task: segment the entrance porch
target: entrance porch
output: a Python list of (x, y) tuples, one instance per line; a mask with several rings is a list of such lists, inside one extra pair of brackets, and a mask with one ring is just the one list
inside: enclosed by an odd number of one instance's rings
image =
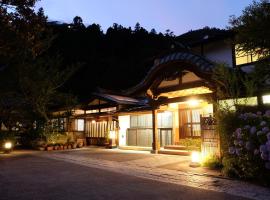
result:
[[(128, 113), (128, 115), (123, 114), (119, 116), (119, 144), (120, 148), (129, 149), (133, 147), (136, 149), (139, 147), (152, 147), (158, 151), (161, 149), (160, 153), (162, 153), (166, 150), (182, 150), (183, 154), (187, 154), (192, 150), (200, 150), (201, 146), (201, 118), (206, 117), (213, 116), (213, 104), (201, 99), (188, 99), (190, 100), (179, 102), (169, 103), (160, 107), (154, 111), (132, 113)], [(156, 145), (154, 135), (156, 130)]]

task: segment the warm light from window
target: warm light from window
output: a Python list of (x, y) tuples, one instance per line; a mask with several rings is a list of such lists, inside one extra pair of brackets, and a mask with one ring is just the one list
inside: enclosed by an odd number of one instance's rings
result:
[(187, 101), (188, 105), (192, 107), (198, 106), (199, 104), (199, 100), (196, 100), (195, 99)]
[(84, 114), (84, 110), (78, 109), (76, 110), (74, 110), (74, 115), (83, 115)]
[(262, 98), (263, 100), (263, 104), (270, 104), (270, 95), (263, 95)]
[(84, 119), (77, 119), (77, 131), (84, 131)]
[(103, 108), (102, 107), (101, 112), (111, 112), (116, 111), (116, 107), (110, 107), (108, 108)]
[(169, 106), (169, 108), (173, 109), (177, 109), (178, 108), (178, 104), (176, 103), (170, 103)]
[(86, 110), (86, 114), (97, 113), (100, 111), (96, 109), (93, 110)]
[(251, 63), (257, 61), (259, 58), (259, 54), (254, 54), (242, 51), (243, 50), (240, 50), (238, 45), (235, 46), (235, 51), (236, 65), (239, 65)]

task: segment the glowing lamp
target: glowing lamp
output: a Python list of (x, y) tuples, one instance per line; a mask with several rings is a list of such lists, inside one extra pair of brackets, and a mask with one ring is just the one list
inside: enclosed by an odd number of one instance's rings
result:
[(199, 167), (200, 166), (201, 158), (201, 153), (197, 151), (193, 151), (191, 154), (191, 162), (189, 166), (192, 167)]
[(265, 104), (269, 104), (270, 102), (270, 95), (263, 95), (262, 97), (264, 105)]
[(11, 149), (12, 147), (12, 143), (11, 142), (7, 142), (4, 144), (4, 148), (7, 149)]
[(110, 131), (109, 134), (109, 139), (115, 139), (116, 138), (116, 134), (115, 131)]
[(189, 106), (194, 107), (199, 105), (199, 101), (194, 99), (192, 100), (190, 100), (187, 102)]

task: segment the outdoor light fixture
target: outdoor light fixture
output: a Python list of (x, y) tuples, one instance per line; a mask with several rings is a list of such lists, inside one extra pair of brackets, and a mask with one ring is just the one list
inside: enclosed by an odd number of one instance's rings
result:
[(109, 131), (109, 139), (115, 139), (116, 138), (116, 134), (115, 131)]
[(113, 149), (111, 148), (116, 148), (117, 147), (116, 142), (116, 132), (114, 131), (109, 131), (108, 137), (109, 139), (109, 143), (107, 147), (108, 148)]
[(188, 105), (192, 107), (198, 106), (199, 104), (199, 100), (192, 99), (192, 100), (187, 101)]
[(262, 97), (264, 105), (265, 104), (269, 104), (270, 102), (270, 95), (263, 95)]
[(94, 120), (90, 121), (93, 123), (96, 123), (96, 121)]
[(193, 151), (191, 154), (191, 162), (189, 166), (192, 167), (199, 167), (200, 166), (201, 158), (201, 153), (197, 151)]
[(170, 103), (169, 106), (169, 108), (173, 109), (177, 109), (178, 108), (178, 104), (176, 103)]
[(12, 148), (12, 143), (10, 142), (5, 142), (4, 147), (4, 148), (8, 150)]

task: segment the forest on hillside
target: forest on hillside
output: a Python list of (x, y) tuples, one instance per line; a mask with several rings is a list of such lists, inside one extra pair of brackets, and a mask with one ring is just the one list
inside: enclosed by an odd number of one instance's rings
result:
[(154, 58), (162, 53), (170, 51), (175, 37), (168, 29), (165, 34), (158, 33), (153, 29), (149, 32), (137, 23), (134, 28), (127, 28), (115, 23), (104, 32), (98, 24), (93, 24), (85, 27), (80, 17), (75, 17), (73, 24), (63, 24), (55, 22), (48, 23), (53, 29), (55, 38), (50, 49), (51, 53), (60, 55), (66, 64), (73, 63), (79, 63), (79, 68), (65, 86), (65, 89), (70, 90), (74, 93), (82, 97), (86, 97), (98, 87), (114, 90), (124, 89), (132, 86), (140, 81), (144, 76), (152, 65)]

